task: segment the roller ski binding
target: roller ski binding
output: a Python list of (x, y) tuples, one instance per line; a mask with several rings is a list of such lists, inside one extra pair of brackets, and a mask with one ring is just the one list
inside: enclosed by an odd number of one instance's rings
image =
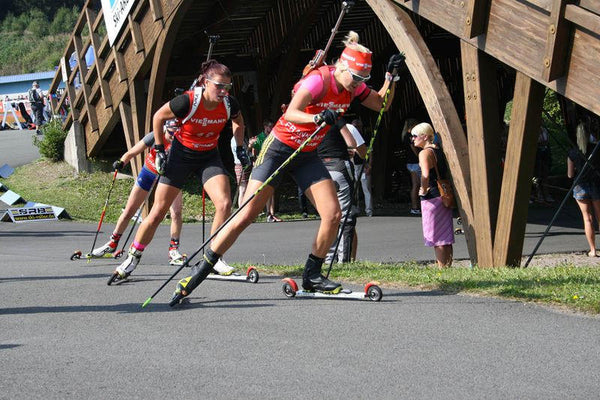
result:
[(294, 280), (290, 278), (286, 278), (282, 280), (284, 283), (282, 289), (285, 296), (289, 298), (299, 297), (302, 298), (316, 298), (339, 299), (369, 300), (374, 301), (380, 301), (383, 296), (382, 289), (378, 286), (378, 282), (369, 282), (364, 288), (364, 292), (354, 292), (348, 289), (340, 289), (335, 293), (313, 290), (299, 289), (298, 286)]
[(184, 298), (190, 294), (186, 290), (189, 283), (193, 276), (189, 276), (180, 280), (177, 284), (176, 289), (169, 303), (169, 306), (172, 307), (176, 305), (181, 303)]
[(169, 265), (176, 266), (180, 266), (184, 264), (187, 258), (187, 254), (181, 254), (177, 248), (169, 250)]
[(137, 266), (141, 258), (142, 252), (134, 248), (130, 248), (127, 259), (116, 269), (109, 279), (107, 283), (109, 286), (114, 283), (120, 284), (128, 280), (128, 278), (133, 271)]

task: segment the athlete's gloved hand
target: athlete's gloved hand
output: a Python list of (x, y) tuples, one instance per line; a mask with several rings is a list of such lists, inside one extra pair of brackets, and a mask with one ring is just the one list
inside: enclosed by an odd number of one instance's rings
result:
[(154, 145), (155, 155), (155, 166), (156, 170), (159, 175), (164, 175), (165, 171), (166, 164), (167, 158), (163, 144), (156, 144)]
[(322, 111), (318, 114), (314, 115), (314, 121), (316, 125), (320, 125), (323, 121), (324, 122), (328, 125), (334, 125), (338, 119), (339, 118), (339, 114), (335, 110), (327, 109)]
[(250, 165), (250, 159), (246, 150), (243, 146), (236, 146), (236, 155), (238, 159), (239, 159), (241, 164), (244, 169), (248, 166)]
[(119, 159), (112, 164), (113, 170), (121, 171), (123, 169), (124, 165), (123, 161)]
[(387, 68), (387, 72), (391, 75), (392, 79), (390, 80), (396, 81), (399, 79), (398, 74), (399, 71), (401, 66), (405, 60), (405, 56), (403, 52), (399, 53), (398, 53), (391, 56), (388, 62)]

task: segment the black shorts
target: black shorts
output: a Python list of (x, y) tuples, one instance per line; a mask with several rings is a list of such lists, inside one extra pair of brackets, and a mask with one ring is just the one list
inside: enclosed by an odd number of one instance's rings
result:
[(195, 151), (187, 148), (174, 138), (168, 154), (165, 170), (165, 174), (161, 176), (159, 182), (165, 184), (179, 188), (182, 188), (185, 182), (190, 174), (195, 174), (203, 185), (211, 178), (217, 175), (228, 175), (222, 161), (218, 149), (206, 151)]
[[(288, 172), (292, 177), (303, 192), (315, 183), (331, 178), (329, 173), (318, 156), (316, 150), (309, 152), (301, 152), (295, 156), (293, 160), (277, 175), (272, 180), (269, 185), (276, 187), (281, 181), (283, 173)], [(264, 182), (288, 159), (295, 150), (280, 141), (273, 135), (269, 135), (264, 144), (252, 170), (251, 179)]]

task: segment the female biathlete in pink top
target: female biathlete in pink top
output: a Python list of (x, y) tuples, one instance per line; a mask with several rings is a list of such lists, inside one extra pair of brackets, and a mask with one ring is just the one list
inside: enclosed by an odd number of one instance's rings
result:
[[(352, 100), (357, 97), (367, 108), (379, 111), (382, 107), (385, 93), (392, 83), (391, 74), (378, 93), (364, 84), (370, 77), (372, 53), (358, 42), (358, 35), (351, 31), (345, 42), (346, 47), (335, 66), (325, 66), (307, 76), (296, 85), (296, 91), (285, 113), (278, 121), (263, 146), (260, 154), (255, 163), (245, 197), (249, 198), (268, 178), (317, 128), (321, 123), (334, 124), (338, 116), (336, 110), (347, 110)], [(315, 207), (321, 218), (321, 222), (303, 273), (303, 287), (307, 290), (338, 293), (342, 286), (325, 278), (320, 272), (326, 254), (336, 236), (341, 215), (335, 187), (329, 173), (318, 156), (316, 149), (327, 131), (327, 127), (320, 131), (286, 167), (286, 171), (290, 173)], [(192, 275), (179, 281), (170, 304), (174, 305), (186, 296), (206, 278), (213, 266), (261, 211), (283, 175), (279, 174), (248, 203), (214, 238), (205, 252), (204, 259), (199, 265), (192, 268)], [(393, 85), (388, 99), (392, 101)]]
[[(212, 226), (213, 231), (227, 219), (231, 211), (231, 198), (229, 178), (218, 151), (218, 138), (228, 120), (232, 121), (233, 134), (238, 145), (236, 150), (238, 158), (245, 165), (249, 164), (249, 158), (243, 147), (244, 123), (237, 100), (228, 94), (232, 87), (232, 74), (226, 66), (214, 60), (209, 60), (202, 64), (198, 87), (175, 98), (161, 107), (153, 116), (153, 125), (155, 134), (156, 168), (161, 176), (156, 191), (154, 204), (149, 214), (139, 228), (126, 260), (117, 269), (110, 279), (117, 281), (127, 278), (136, 267), (146, 246), (150, 243), (156, 230), (174, 199), (178, 196), (188, 176), (193, 173), (197, 176), (215, 207), (215, 214)], [(176, 133), (167, 158), (162, 136), (155, 133), (167, 120), (177, 118), (182, 126)]]
[[(155, 166), (155, 151), (153, 145), (155, 141), (152, 131), (137, 143), (113, 164), (114, 169), (121, 170), (130, 160), (150, 147), (150, 151), (147, 153), (144, 164), (129, 195), (125, 209), (120, 216), (109, 241), (102, 246), (92, 251), (92, 257), (101, 257), (105, 254), (115, 252), (122, 235), (135, 213), (148, 196), (148, 192), (151, 190), (158, 175)], [(171, 237), (169, 249), (169, 261), (171, 265), (183, 265), (184, 257), (179, 251), (179, 244), (182, 225), (182, 197), (180, 193), (175, 199), (170, 208), (171, 222)], [(179, 127), (176, 120), (169, 120), (165, 125), (164, 133), (165, 152), (169, 149), (174, 134)]]

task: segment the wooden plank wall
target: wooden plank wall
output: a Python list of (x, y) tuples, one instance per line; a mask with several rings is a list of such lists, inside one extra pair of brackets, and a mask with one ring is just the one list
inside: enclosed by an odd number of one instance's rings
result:
[(566, 0), (487, 0), (489, 11), (484, 15), (486, 28), (479, 35), (471, 37), (465, 33), (465, 13), (472, 8), (471, 3), (482, 0), (447, 1), (439, 0), (423, 0), (403, 1), (393, 0), (397, 5), (411, 10), (479, 49), (595, 113), (600, 115), (600, 78), (598, 72), (598, 61), (600, 57), (600, 3), (595, 0), (580, 0), (578, 5)]

